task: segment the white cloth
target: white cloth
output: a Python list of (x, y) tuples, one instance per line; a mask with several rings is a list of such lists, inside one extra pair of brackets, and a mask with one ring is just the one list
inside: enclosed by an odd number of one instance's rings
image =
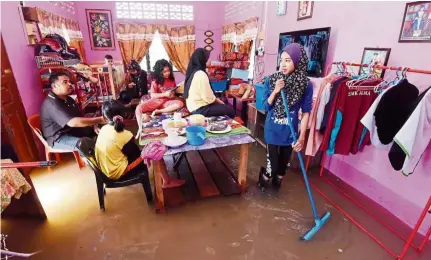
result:
[(324, 90), (322, 92), (320, 101), (319, 105), (317, 109), (316, 122), (316, 130), (320, 130), (324, 115), (325, 107), (328, 103), (330, 98), (331, 86), (332, 86), (331, 83), (327, 83), (325, 86)]
[(375, 147), (380, 148), (390, 148), (392, 144), (392, 141), (390, 144), (386, 145), (382, 144), (378, 136), (377, 131), (377, 126), (376, 128), (374, 113), (381, 99), (385, 93), (385, 92), (389, 90), (391, 88), (387, 88), (377, 97), (367, 112), (364, 116), (360, 121), (368, 130), (370, 134), (370, 138), (371, 142)]
[(406, 122), (394, 138), (394, 139), (404, 152), (406, 156), (402, 170), (403, 174), (407, 175), (414, 171), (415, 168), (431, 139), (431, 92), (429, 89), (421, 101), (417, 106)]

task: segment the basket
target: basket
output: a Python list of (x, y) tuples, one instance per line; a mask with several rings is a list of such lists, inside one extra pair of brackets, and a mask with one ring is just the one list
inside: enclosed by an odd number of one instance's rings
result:
[(58, 57), (54, 56), (35, 56), (36, 61), (38, 69), (39, 68), (45, 68), (61, 66), (68, 67), (81, 63), (81, 60), (77, 59), (65, 60), (59, 59)]

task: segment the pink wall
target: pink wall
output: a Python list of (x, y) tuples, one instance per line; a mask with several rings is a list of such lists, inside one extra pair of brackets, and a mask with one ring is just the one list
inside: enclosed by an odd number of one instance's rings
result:
[[(181, 2), (181, 4), (189, 4), (194, 5), (194, 10), (195, 20), (193, 21), (152, 20), (145, 19), (147, 20), (116, 19), (115, 2), (110, 1), (102, 2), (86, 2), (80, 1), (76, 3), (78, 21), (85, 40), (84, 44), (87, 58), (89, 63), (94, 63), (103, 62), (105, 54), (111, 54), (115, 60), (121, 61), (121, 54), (116, 40), (116, 49), (113, 51), (101, 51), (91, 50), (90, 43), (88, 39), (88, 29), (85, 9), (107, 9), (111, 10), (113, 23), (133, 21), (139, 23), (162, 24), (167, 24), (173, 26), (179, 26), (195, 24), (196, 38), (196, 47), (203, 47), (207, 44), (204, 43), (204, 31), (211, 30), (214, 32), (213, 40), (215, 41), (213, 44), (214, 49), (211, 54), (211, 59), (217, 59), (221, 49), (221, 42), (217, 39), (221, 39), (221, 30), (223, 10), (223, 2)], [(184, 75), (178, 72), (174, 74), (177, 82), (184, 80)], [(162, 2), (165, 3), (179, 3), (177, 2)]]
[[(1, 15), (2, 33), (5, 46), (22, 100), (24, 104), (27, 115), (32, 115), (40, 112), (40, 108), (43, 98), (42, 92), (39, 85), (38, 72), (34, 57), (34, 48), (27, 45), (26, 37), (22, 25), (22, 21), (18, 9), (19, 5), (19, 1), (14, 1), (10, 2), (1, 2)], [(59, 8), (48, 2), (30, 2), (26, 1), (26, 6), (36, 6), (69, 18), (74, 18), (74, 15)]]
[[(399, 33), (406, 2), (393, 2), (389, 5), (385, 2), (327, 2), (315, 1), (314, 6), (313, 18), (297, 21), (298, 2), (287, 2), (287, 14), (283, 16), (276, 16), (276, 1), (255, 2), (252, 6), (248, 6), (248, 12), (242, 11), (238, 6), (238, 14), (232, 18), (225, 20), (225, 24), (243, 20), (254, 15), (259, 16), (260, 28), (266, 31), (266, 54), (264, 58), (265, 66), (264, 75), (268, 75), (275, 71), (278, 45), (278, 37), (281, 32), (285, 32), (323, 27), (331, 27), (331, 35), (328, 58), (328, 63), (334, 61), (344, 61), (361, 62), (363, 47), (371, 47), (392, 48), (388, 64), (394, 66), (405, 66), (421, 69), (431, 69), (431, 43), (398, 43)], [(431, 180), (431, 144), (413, 175), (407, 178), (392, 169), (387, 157), (387, 151), (368, 146), (363, 153), (349, 156), (333, 156), (328, 164), (330, 171), (389, 210), (395, 215), (408, 224), (413, 226), (431, 193), (429, 187)], [(431, 84), (431, 75), (408, 74), (409, 81), (416, 85), (419, 89), (423, 90)], [(420, 229), (423, 234), (431, 223), (431, 219), (427, 219), (427, 224)], [(381, 25), (377, 21), (385, 21)]]

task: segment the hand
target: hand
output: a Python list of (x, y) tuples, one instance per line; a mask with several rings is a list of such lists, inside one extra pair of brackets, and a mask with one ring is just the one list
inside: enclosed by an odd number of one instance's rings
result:
[(166, 91), (165, 93), (164, 91), (164, 96), (170, 98), (173, 96), (173, 92), (171, 91)]
[(300, 137), (295, 144), (292, 145), (293, 149), (297, 152), (300, 152), (302, 149), (304, 145), (305, 138), (301, 137)]
[(274, 92), (278, 94), (285, 86), (284, 81), (283, 79), (279, 79), (276, 81), (276, 85), (274, 91)]

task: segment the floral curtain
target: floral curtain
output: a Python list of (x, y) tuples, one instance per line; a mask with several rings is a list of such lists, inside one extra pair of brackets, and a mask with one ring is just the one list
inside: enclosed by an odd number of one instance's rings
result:
[(253, 40), (254, 42), (256, 38), (258, 33), (258, 22), (257, 24), (258, 18), (256, 17), (252, 17), (241, 23), (238, 23), (236, 27), (236, 42), (238, 46), (238, 52), (249, 54), (252, 48)]
[[(39, 28), (43, 38), (48, 34), (58, 34), (62, 36), (62, 37), (66, 37), (65, 30), (70, 40), (69, 45), (77, 50), (80, 56), (82, 61), (85, 62), (86, 58), (83, 41), (83, 37), (81, 32), (79, 26), (78, 22), (55, 14), (38, 8), (36, 8), (39, 24)], [(64, 24), (65, 31), (63, 29)]]
[(187, 69), (188, 64), (191, 56), (195, 49), (195, 28), (193, 25), (176, 28), (169, 27), (165, 25), (159, 25), (158, 29), (162, 42), (170, 60), (179, 71), (185, 74)]
[(132, 24), (128, 23), (126, 24), (117, 24), (117, 38), (119, 45), (120, 50), (123, 60), (124, 64), (129, 64), (131, 60), (135, 60), (140, 63), (149, 50), (149, 48), (153, 39), (156, 26), (147, 24)]
[(233, 48), (236, 43), (239, 52), (250, 54), (251, 49), (253, 41), (256, 39), (258, 31), (258, 17), (252, 17), (242, 22), (222, 26), (222, 53), (233, 52)]
[(222, 53), (224, 53), (233, 52), (233, 48), (235, 43), (236, 30), (235, 29), (235, 24), (229, 24), (227, 25), (223, 25), (222, 28)]

